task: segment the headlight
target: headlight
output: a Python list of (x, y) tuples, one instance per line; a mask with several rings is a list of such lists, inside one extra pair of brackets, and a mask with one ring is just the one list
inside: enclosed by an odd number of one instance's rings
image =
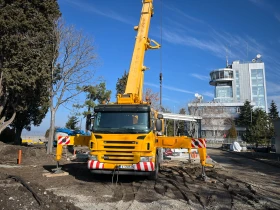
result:
[(152, 161), (152, 158), (154, 157), (140, 157), (140, 162), (148, 162)]
[(93, 160), (97, 161), (98, 159), (96, 155), (90, 155), (88, 156), (89, 160)]

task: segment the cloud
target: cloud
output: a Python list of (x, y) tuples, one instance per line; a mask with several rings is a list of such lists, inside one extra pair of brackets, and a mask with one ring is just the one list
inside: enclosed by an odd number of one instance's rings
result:
[(249, 0), (249, 1), (257, 6), (262, 9), (267, 11), (268, 13), (273, 14), (274, 14), (274, 16), (276, 19), (277, 20), (280, 22), (280, 14), (276, 12), (275, 8), (273, 7), (274, 6), (268, 3), (270, 1), (258, 0)]
[(276, 19), (280, 22), (280, 14), (276, 13), (274, 15)]
[(200, 19), (189, 15), (177, 8), (172, 5), (163, 5), (167, 8), (172, 11), (176, 14), (181, 16), (184, 17), (185, 22), (187, 20), (188, 20), (192, 23), (196, 24), (197, 23), (205, 23), (204, 21)]
[(264, 2), (260, 0), (249, 0), (249, 1), (257, 6), (262, 7), (265, 5), (267, 4), (264, 4)]
[(145, 85), (153, 87), (160, 88), (159, 84), (150, 83), (148, 82), (144, 82), (144, 86)]
[(163, 29), (163, 39), (168, 42), (173, 44), (191, 47), (194, 48), (209, 52), (218, 58), (225, 59), (227, 54), (229, 61), (238, 60), (249, 61), (253, 58), (252, 55), (254, 56), (260, 53), (261, 54), (266, 66), (266, 74), (268, 78), (271, 77), (271, 78), (280, 77), (280, 72), (279, 70), (280, 62), (278, 58), (280, 57), (280, 53), (274, 50), (269, 48), (262, 42), (248, 35), (237, 35), (229, 33), (222, 31), (218, 31), (212, 28), (211, 29), (206, 38), (195, 38), (199, 36), (184, 35), (188, 32), (180, 30), (175, 29), (171, 30)]
[(162, 100), (165, 101), (170, 101), (177, 104), (180, 104), (181, 102), (177, 100), (171, 99), (173, 98), (163, 97)]
[[(165, 5), (168, 9), (174, 12), (179, 16), (183, 17), (184, 19), (181, 24), (177, 19), (175, 21), (168, 17), (164, 19), (166, 19), (170, 27), (164, 27), (162, 37), (164, 40), (174, 44), (179, 44), (200, 49), (206, 51), (210, 52), (217, 57), (225, 59), (226, 55), (231, 59), (247, 58), (247, 54), (252, 53), (256, 54), (259, 53), (263, 53), (265, 49), (264, 45), (261, 45), (256, 39), (245, 34), (237, 35), (223, 31), (216, 31), (213, 27), (203, 20), (189, 15), (171, 5)], [(271, 8), (271, 5), (267, 4), (260, 0), (249, 0), (253, 3), (259, 6), (265, 5), (266, 8)], [(209, 32), (207, 37), (204, 36), (207, 27)], [(200, 38), (197, 38), (199, 34)], [(189, 22), (185, 20), (190, 20)]]
[(188, 36), (181, 33), (177, 33), (172, 31), (166, 30), (164, 28), (163, 33), (163, 37), (162, 37), (164, 40), (174, 44), (184, 45), (186, 46), (198, 48), (205, 51), (209, 51), (219, 57), (225, 57), (225, 53), (226, 49), (225, 46), (221, 46), (220, 44), (210, 40), (200, 40), (194, 37)]
[(183, 89), (170, 86), (163, 85), (163, 88), (170, 90), (172, 90), (178, 92), (186, 93), (190, 94), (194, 94), (194, 92)]
[(271, 95), (267, 97), (268, 105), (270, 104), (273, 99), (274, 102), (278, 102), (279, 105), (280, 103), (280, 95)]
[(207, 81), (209, 81), (209, 76), (207, 76), (196, 74), (190, 74), (191, 76), (196, 78), (200, 80)]
[(170, 27), (165, 27), (162, 31), (162, 36), (163, 40), (173, 44), (180, 45), (197, 48), (204, 51), (207, 51), (213, 54), (214, 56), (225, 59), (226, 55), (232, 60), (243, 58), (247, 58), (247, 54), (252, 53), (256, 54), (260, 53), (264, 54), (265, 51), (268, 49), (254, 38), (250, 36), (246, 35), (234, 35), (230, 33), (218, 31), (210, 26), (207, 26), (211, 29), (206, 38), (196, 38), (199, 36), (195, 35), (193, 36), (188, 34), (201, 33), (197, 30), (189, 29), (183, 30), (181, 29), (185, 29), (178, 24), (177, 25), (179, 28), (173, 27), (177, 24), (173, 25), (170, 25)]
[(220, 44), (226, 46), (226, 53), (229, 57), (231, 59), (239, 59), (243, 57), (243, 58), (247, 59), (249, 53), (252, 54), (252, 53), (256, 54), (260, 53), (265, 54), (263, 53), (268, 49), (254, 38), (250, 36), (246, 35), (241, 35), (243, 36), (237, 35), (233, 35), (232, 33), (216, 31), (216, 30), (212, 28), (212, 33), (210, 33), (210, 35), (215, 42)]
[(273, 82), (267, 81), (266, 83), (267, 89), (267, 93), (271, 95), (274, 94), (279, 93), (280, 91), (280, 84), (275, 83)]
[(75, 6), (87, 11), (112, 19), (117, 21), (131, 25), (135, 25), (135, 23), (131, 21), (130, 22), (131, 18), (123, 16), (117, 13), (112, 10), (103, 8), (98, 8), (94, 6), (92, 6), (92, 4), (83, 3), (80, 1), (67, 0), (68, 3), (75, 5)]
[(199, 39), (191, 36), (185, 35), (182, 33), (177, 33), (175, 29), (174, 31), (163, 29), (163, 38), (164, 40), (174, 44), (182, 45), (197, 48), (206, 51), (211, 52), (214, 56), (225, 59), (226, 55), (232, 59), (240, 59), (240, 57), (247, 57), (247, 53), (246, 51), (248, 48), (248, 51), (255, 54), (259, 53), (263, 53), (266, 49), (264, 45), (261, 45), (258, 41), (253, 38), (249, 36), (244, 36), (247, 38), (242, 38), (238, 35), (234, 36), (231, 34), (224, 32), (217, 32), (214, 28), (206, 39)]
[(270, 55), (263, 56), (263, 60), (265, 61), (266, 69), (266, 78), (272, 77), (271, 78), (275, 79), (280, 77), (280, 70), (279, 72), (280, 66), (280, 61), (278, 59), (280, 56), (280, 54), (275, 52), (276, 53), (272, 52), (273, 56), (268, 56)]
[[(194, 94), (194, 92), (179, 88), (166, 85), (161, 86), (165, 89), (172, 90), (177, 92), (181, 92), (190, 94)], [(144, 82), (144, 84), (150, 86), (154, 87), (159, 88), (159, 85), (157, 84), (146, 82)]]
[[(252, 60), (252, 55), (254, 56), (259, 53), (263, 55), (264, 61), (265, 62), (266, 55), (273, 54), (277, 57), (277, 52), (271, 52), (271, 49), (268, 49), (262, 40), (258, 40), (254, 37), (250, 36), (246, 34), (236, 34), (227, 32), (224, 30), (216, 30), (209, 24), (207, 22), (192, 16), (187, 15), (187, 14), (171, 5), (164, 5), (177, 14), (177, 18), (173, 20), (171, 17), (164, 17), (167, 23), (162, 30), (162, 38), (163, 40), (173, 44), (195, 48), (205, 51), (209, 52), (213, 55), (224, 60), (227, 56), (229, 59), (229, 61), (238, 60)], [(248, 0), (257, 6), (272, 12), (275, 16), (280, 18), (279, 14), (274, 12), (275, 9), (271, 5), (266, 2), (262, 0)], [(275, 68), (275, 62), (271, 62), (267, 67)], [(208, 31), (207, 35), (204, 31)], [(181, 16), (185, 19), (180, 19)]]
[(165, 17), (164, 23), (165, 22), (170, 25), (177, 29), (178, 32), (183, 32), (183, 33), (187, 31), (190, 33), (195, 34), (203, 34), (203, 32), (193, 29), (187, 25), (186, 24), (185, 22), (180, 23), (178, 20), (174, 20), (168, 17)]
[(269, 11), (270, 11), (274, 10), (273, 6), (270, 4), (266, 2), (270, 2), (269, 1), (263, 0), (249, 0), (250, 2), (256, 6), (261, 8), (262, 9)]
[[(190, 94), (194, 97), (194, 94), (198, 92), (200, 93), (199, 91), (195, 92), (184, 89), (179, 88), (171, 86), (165, 85), (163, 85), (163, 88), (169, 90), (177, 92), (185, 93)], [(206, 91), (205, 92), (201, 92), (201, 95), (204, 96), (210, 97), (211, 99), (215, 96), (214, 95), (212, 92)], [(163, 97), (162, 100), (167, 101), (171, 101), (175, 103), (180, 103), (182, 102), (173, 99), (169, 97)], [(159, 88), (159, 85), (157, 84), (146, 82), (144, 82), (144, 85), (150, 86), (152, 87)]]

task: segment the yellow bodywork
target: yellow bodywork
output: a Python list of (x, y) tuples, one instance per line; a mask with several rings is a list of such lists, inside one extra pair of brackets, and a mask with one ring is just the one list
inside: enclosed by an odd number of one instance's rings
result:
[[(70, 137), (70, 145), (81, 145), (89, 147), (91, 156), (97, 156), (97, 161), (105, 165), (103, 169), (114, 169), (119, 165), (128, 165), (140, 163), (140, 157), (152, 157), (152, 162), (156, 162), (157, 150), (159, 148), (184, 148), (190, 151), (192, 148), (192, 138), (184, 136), (178, 137), (172, 137), (158, 136), (156, 131), (152, 130), (147, 134), (135, 134), (127, 133), (117, 134), (91, 133), (91, 136), (83, 136), (79, 135)], [(146, 104), (148, 103), (143, 101), (143, 93), (144, 71), (148, 68), (144, 66), (144, 58), (146, 50), (151, 49), (157, 49), (161, 46), (156, 42), (148, 38), (148, 34), (151, 18), (154, 12), (153, 7), (153, 0), (142, 0), (143, 5), (139, 25), (134, 27), (137, 32), (133, 53), (130, 66), (128, 78), (124, 94), (118, 94), (116, 105), (139, 105)], [(201, 164), (205, 167), (206, 153), (206, 148), (198, 148)], [(57, 154), (56, 159), (59, 161), (61, 157), (63, 145), (57, 144)], [(152, 111), (153, 119), (153, 120), (157, 119), (157, 113)], [(132, 121), (136, 123), (136, 118)], [(114, 105), (106, 105), (110, 107)], [(150, 121), (154, 123), (156, 121)]]
[[(174, 137), (156, 136), (154, 132), (150, 132), (149, 134), (106, 134), (92, 133), (91, 136), (84, 136), (80, 135), (74, 136), (70, 136), (70, 143), (67, 145), (75, 145), (88, 146), (90, 150), (90, 155), (95, 155), (98, 157), (98, 161), (104, 163), (104, 169), (114, 169), (116, 165), (134, 164), (139, 162), (141, 156), (148, 156), (153, 157), (152, 161), (155, 162), (156, 152), (156, 148), (177, 148), (192, 149), (192, 138), (186, 136)], [(199, 151), (201, 165), (205, 166), (206, 156), (206, 148), (198, 148), (198, 153)], [(56, 160), (59, 161), (61, 158), (62, 153), (63, 145), (59, 144), (58, 143), (57, 148)], [(112, 160), (109, 159), (113, 156)]]
[(22, 144), (26, 144), (24, 145), (28, 144), (26, 145), (37, 144), (44, 144), (44, 142), (40, 141), (36, 141), (29, 139), (23, 139), (22, 142)]
[[(134, 27), (137, 32), (134, 49), (131, 61), (128, 78), (126, 87), (124, 95), (118, 93), (117, 100), (117, 104), (135, 104), (146, 103), (142, 101), (143, 93), (144, 72), (147, 68), (143, 65), (144, 59), (145, 51), (149, 49), (157, 49), (161, 46), (155, 41), (148, 38), (149, 27), (151, 18), (154, 12), (153, 7), (153, 0), (144, 0), (140, 18), (139, 25)], [(152, 42), (155, 45), (151, 45)]]
[[(162, 148), (179, 148), (188, 149), (188, 150), (190, 154), (190, 150), (194, 147), (192, 147), (192, 138), (186, 136), (170, 137), (162, 136), (158, 136), (156, 146)], [(205, 166), (206, 162), (206, 148), (197, 148), (199, 153), (201, 166), (202, 165)]]
[[(70, 143), (66, 145), (76, 145), (85, 146), (89, 146), (89, 143), (91, 139), (91, 136), (85, 136), (78, 134), (75, 136), (70, 136)], [(56, 155), (56, 159), (58, 162), (61, 158), (62, 154), (63, 146), (66, 146), (63, 144), (57, 144)]]
[(33, 142), (33, 140), (29, 139), (23, 139), (22, 142), (22, 144), (32, 144)]

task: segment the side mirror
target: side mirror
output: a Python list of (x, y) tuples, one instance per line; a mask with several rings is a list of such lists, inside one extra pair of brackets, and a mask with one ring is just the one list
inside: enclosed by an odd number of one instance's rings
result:
[(91, 130), (91, 114), (87, 114), (86, 119), (86, 130)]
[(159, 119), (163, 119), (163, 115), (162, 114), (158, 114), (157, 117)]
[(156, 131), (159, 131), (157, 132), (162, 131), (162, 121), (159, 119), (157, 119), (156, 122)]

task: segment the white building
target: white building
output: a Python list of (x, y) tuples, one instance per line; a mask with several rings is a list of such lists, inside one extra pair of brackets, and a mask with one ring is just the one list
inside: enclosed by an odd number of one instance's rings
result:
[[(253, 108), (261, 108), (267, 112), (268, 109), (267, 104), (267, 100), (265, 76), (265, 67), (260, 55), (256, 55), (258, 56), (250, 62), (244, 62), (236, 61), (224, 68), (217, 69), (210, 72), (210, 80), (209, 84), (215, 87), (213, 101), (208, 103), (200, 103), (200, 101), (189, 103), (188, 106), (189, 114), (200, 116), (202, 117), (201, 126), (201, 131), (202, 137), (212, 140), (220, 141), (224, 140), (225, 135), (231, 126), (230, 121), (238, 117), (240, 110), (246, 100), (250, 101)], [(245, 128), (241, 127), (236, 127), (238, 138), (240, 140)]]
[(266, 86), (265, 73), (265, 66), (261, 59), (261, 55), (257, 55), (257, 57), (250, 62), (246, 62), (234, 61), (231, 65), (227, 65), (227, 68), (217, 69), (210, 72), (210, 80), (209, 85), (215, 86), (214, 101), (224, 103), (239, 103), (243, 103), (247, 100), (255, 104), (254, 108), (261, 108), (267, 112), (268, 111), (267, 102)]

